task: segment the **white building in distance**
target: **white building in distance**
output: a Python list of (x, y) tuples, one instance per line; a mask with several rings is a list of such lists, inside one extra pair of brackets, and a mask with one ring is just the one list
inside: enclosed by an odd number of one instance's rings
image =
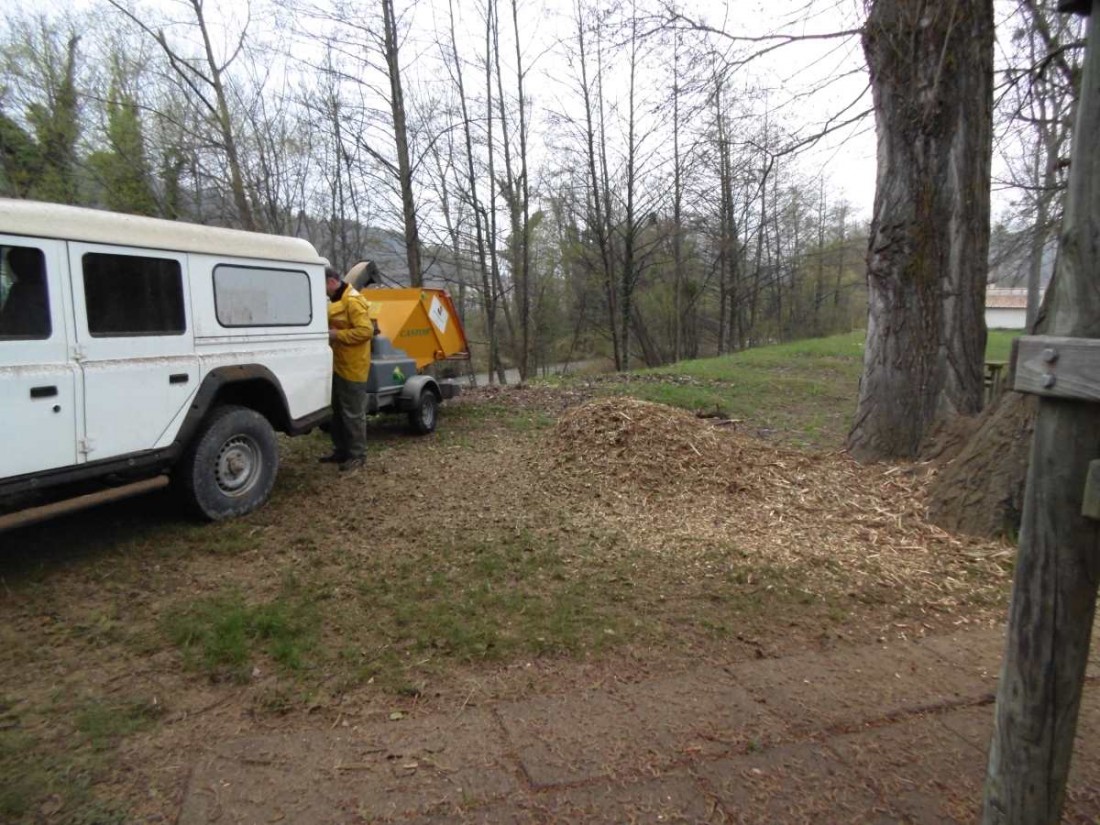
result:
[(1021, 288), (1001, 288), (987, 287), (985, 302), (985, 318), (987, 329), (1022, 329), (1026, 328), (1027, 289)]

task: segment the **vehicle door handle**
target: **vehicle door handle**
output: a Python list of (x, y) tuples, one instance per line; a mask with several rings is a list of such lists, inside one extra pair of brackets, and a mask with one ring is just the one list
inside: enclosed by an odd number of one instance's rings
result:
[(189, 375), (186, 373), (179, 373), (170, 375), (169, 380), (170, 384), (186, 384), (189, 380)]
[(56, 386), (39, 386), (30, 388), (30, 396), (32, 399), (41, 398), (54, 397), (58, 395), (58, 390)]

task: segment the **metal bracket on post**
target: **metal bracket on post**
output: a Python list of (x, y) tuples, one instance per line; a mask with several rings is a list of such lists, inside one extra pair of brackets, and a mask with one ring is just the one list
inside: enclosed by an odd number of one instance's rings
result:
[[(1017, 339), (1014, 390), (1052, 398), (1096, 403), (1100, 402), (1100, 339), (1074, 338), (1050, 336), (1025, 336)], [(1100, 521), (1100, 459), (1090, 463), (1086, 480), (1081, 512), (1083, 517)]]
[(1047, 336), (1022, 336), (1018, 341), (1015, 369), (1014, 389), (1019, 392), (1029, 393), (1052, 398), (1093, 402), (1100, 402), (1100, 339)]

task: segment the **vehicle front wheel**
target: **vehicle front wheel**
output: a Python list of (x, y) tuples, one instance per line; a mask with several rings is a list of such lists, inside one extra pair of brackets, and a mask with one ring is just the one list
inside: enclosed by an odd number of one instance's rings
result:
[(439, 404), (439, 400), (434, 391), (426, 388), (421, 391), (414, 409), (409, 412), (409, 425), (415, 433), (424, 435), (432, 433), (436, 428)]
[(206, 421), (174, 473), (189, 505), (201, 516), (209, 520), (218, 520), (243, 515), (261, 506), (270, 496), (278, 472), (278, 450), (274, 430), (265, 417), (253, 410), (244, 407), (227, 405), (217, 408)]

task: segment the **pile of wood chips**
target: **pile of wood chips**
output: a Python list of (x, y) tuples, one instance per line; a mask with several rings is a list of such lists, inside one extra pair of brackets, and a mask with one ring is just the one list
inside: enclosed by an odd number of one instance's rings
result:
[(795, 569), (825, 590), (897, 589), (897, 598), (954, 609), (983, 588), (995, 600), (1004, 587), (1014, 549), (1001, 543), (950, 534), (926, 521), (926, 489), (933, 472), (922, 465), (860, 465), (844, 453), (812, 453), (777, 446), (676, 408), (627, 398), (606, 398), (590, 401), (563, 413), (553, 433), (544, 472), (547, 485), (572, 498), (588, 517), (628, 526), (640, 550), (675, 556), (678, 564), (710, 576), (722, 557), (714, 548), (727, 548), (744, 563)]

